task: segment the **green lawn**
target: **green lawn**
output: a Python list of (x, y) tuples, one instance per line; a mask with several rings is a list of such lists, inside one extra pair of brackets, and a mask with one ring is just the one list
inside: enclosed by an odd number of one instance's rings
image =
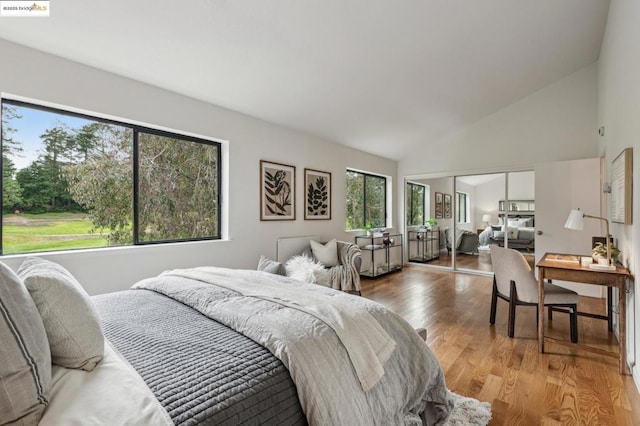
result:
[(14, 254), (30, 252), (106, 247), (107, 241), (101, 234), (91, 233), (92, 224), (87, 215), (83, 213), (48, 213), (44, 214), (11, 214), (3, 215), (3, 254)]

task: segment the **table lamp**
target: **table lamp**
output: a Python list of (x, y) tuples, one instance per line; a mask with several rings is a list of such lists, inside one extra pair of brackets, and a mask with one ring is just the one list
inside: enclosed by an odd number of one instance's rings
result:
[(583, 230), (584, 226), (584, 218), (591, 218), (604, 221), (606, 225), (606, 238), (605, 236), (607, 252), (607, 265), (590, 264), (589, 267), (593, 269), (604, 269), (615, 270), (616, 266), (611, 264), (611, 242), (609, 234), (609, 223), (606, 218), (585, 214), (578, 209), (572, 209), (564, 226), (569, 229), (576, 230)]
[(489, 223), (491, 219), (491, 215), (489, 214), (483, 214), (481, 219), (485, 224), (485, 226), (489, 226)]

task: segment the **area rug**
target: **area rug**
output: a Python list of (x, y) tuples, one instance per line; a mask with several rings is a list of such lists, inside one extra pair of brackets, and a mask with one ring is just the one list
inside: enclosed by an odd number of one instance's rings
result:
[(454, 407), (449, 416), (445, 425), (452, 426), (486, 426), (489, 422), (491, 418), (491, 405), (487, 402), (482, 402), (475, 399), (462, 396), (450, 391), (450, 394), (454, 402)]

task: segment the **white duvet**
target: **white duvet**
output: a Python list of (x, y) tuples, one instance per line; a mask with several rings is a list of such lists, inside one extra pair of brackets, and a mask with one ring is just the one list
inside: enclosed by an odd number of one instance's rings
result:
[(55, 365), (52, 368), (52, 387), (50, 393), (50, 402), (39, 424), (44, 426), (77, 425), (173, 425), (169, 415), (160, 404), (138, 373), (123, 359), (116, 352), (106, 340), (104, 358), (93, 371), (89, 372), (83, 370), (69, 369)]

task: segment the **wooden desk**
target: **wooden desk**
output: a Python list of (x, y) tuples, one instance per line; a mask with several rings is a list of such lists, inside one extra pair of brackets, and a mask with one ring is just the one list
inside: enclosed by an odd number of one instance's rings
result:
[[(618, 264), (615, 270), (600, 270), (584, 267), (578, 262), (574, 263), (547, 259), (551, 255), (558, 255), (554, 253), (546, 253), (537, 265), (538, 271), (539, 299), (538, 316), (538, 330), (539, 352), (544, 354), (544, 344), (546, 340), (569, 346), (578, 346), (588, 351), (607, 356), (619, 357), (619, 374), (630, 374), (627, 364), (626, 355), (626, 281), (630, 275), (627, 269)], [(574, 344), (568, 341), (544, 337), (544, 283), (545, 279), (551, 279), (599, 285), (619, 289), (619, 353), (611, 352), (581, 344)], [(579, 259), (580, 255), (575, 255)]]

